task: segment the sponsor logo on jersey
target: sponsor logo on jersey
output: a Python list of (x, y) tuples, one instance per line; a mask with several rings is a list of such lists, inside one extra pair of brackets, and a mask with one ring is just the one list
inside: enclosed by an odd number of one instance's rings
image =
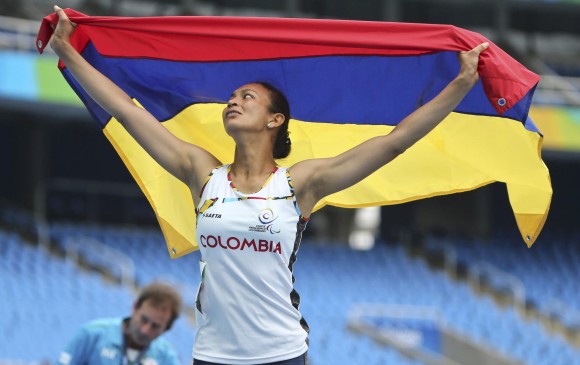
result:
[(203, 217), (208, 218), (215, 218), (219, 219), (221, 218), (221, 214), (215, 213), (203, 213)]
[(103, 358), (111, 360), (114, 359), (117, 355), (117, 351), (115, 348), (109, 347), (103, 347), (101, 350), (100, 354)]

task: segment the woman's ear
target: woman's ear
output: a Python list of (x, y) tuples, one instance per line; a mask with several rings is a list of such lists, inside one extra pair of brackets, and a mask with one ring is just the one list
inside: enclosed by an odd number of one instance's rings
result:
[(281, 113), (275, 113), (272, 119), (271, 118), (271, 122), (268, 123), (268, 127), (275, 128), (280, 126), (284, 123), (285, 119), (285, 116)]

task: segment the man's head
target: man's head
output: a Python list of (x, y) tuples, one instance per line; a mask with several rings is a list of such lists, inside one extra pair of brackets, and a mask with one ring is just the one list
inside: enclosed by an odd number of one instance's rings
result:
[(153, 283), (144, 288), (134, 305), (132, 315), (125, 331), (127, 343), (129, 347), (140, 348), (146, 348), (155, 339), (171, 327), (175, 319), (179, 316), (181, 309), (181, 297), (173, 288), (168, 285), (159, 283)]

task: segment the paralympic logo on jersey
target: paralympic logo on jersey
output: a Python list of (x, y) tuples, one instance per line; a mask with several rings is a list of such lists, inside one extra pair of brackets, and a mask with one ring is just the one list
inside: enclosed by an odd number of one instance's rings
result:
[(268, 232), (272, 234), (280, 233), (280, 230), (275, 228), (273, 223), (278, 217), (271, 208), (265, 208), (259, 213), (258, 218), (261, 224), (255, 225), (249, 227), (249, 231), (254, 232)]

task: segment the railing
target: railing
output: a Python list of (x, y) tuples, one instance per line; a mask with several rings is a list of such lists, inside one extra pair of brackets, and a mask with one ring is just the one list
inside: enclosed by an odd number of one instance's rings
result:
[(28, 361), (16, 359), (2, 358), (0, 358), (0, 365), (47, 365), (46, 361), (41, 360), (37, 361)]
[[(548, 67), (538, 57), (530, 60), (535, 70), (540, 70), (542, 79), (537, 88), (535, 93), (534, 102), (541, 104), (545, 104), (567, 106), (580, 106), (580, 78), (576, 77), (567, 77), (559, 76)], [(0, 16), (0, 49), (4, 49), (31, 52), (36, 52), (36, 37), (40, 25), (40, 21)], [(225, 15), (224, 13), (212, 8), (206, 8), (210, 5), (192, 2), (189, 6), (195, 6), (199, 13), (206, 15), (219, 14)], [(286, 15), (293, 16), (300, 16), (295, 0), (287, 0)], [(262, 13), (269, 16), (276, 15), (281, 16), (284, 14), (271, 14), (272, 11), (267, 11), (256, 9), (247, 9), (247, 11), (239, 9), (235, 11), (237, 15), (242, 15), (246, 12), (256, 15)], [(53, 53), (49, 46), (44, 51)]]
[[(537, 88), (534, 99), (537, 103), (556, 104), (561, 105), (580, 106), (580, 77), (564, 77), (554, 74), (541, 60), (537, 59), (534, 62), (538, 69), (543, 70), (542, 79)], [(0, 48), (21, 51), (35, 51), (35, 39), (40, 25), (39, 21), (0, 16)], [(121, 196), (140, 196), (141, 192), (134, 186), (88, 183), (80, 183), (63, 180), (54, 181), (53, 188), (74, 191), (75, 187), (82, 186), (82, 190), (89, 195), (97, 195), (113, 192)], [(513, 294), (519, 299), (525, 299), (525, 290), (519, 281), (511, 277), (505, 280), (511, 283)], [(47, 241), (47, 231), (41, 220), (37, 220), (38, 234), (42, 243)], [(448, 268), (455, 266), (455, 258), (451, 251), (445, 255)], [(474, 275), (480, 274), (484, 271), (499, 273), (497, 269), (493, 269), (488, 266), (476, 268)], [(289, 9), (297, 10), (296, 1), (288, 1)]]
[[(90, 255), (98, 258), (103, 261), (119, 268), (120, 272), (120, 281), (123, 286), (132, 287), (135, 285), (135, 266), (133, 260), (128, 256), (119, 251), (109, 247), (97, 240), (89, 237), (69, 237), (64, 243), (67, 259), (75, 262), (79, 262), (81, 257), (90, 262)], [(88, 255), (81, 255), (81, 251), (86, 251)]]
[(397, 319), (414, 319), (431, 321), (439, 325), (443, 325), (443, 320), (441, 315), (437, 310), (432, 307), (409, 305), (390, 305), (382, 304), (360, 303), (353, 306), (350, 311), (348, 317), (348, 321), (355, 321), (359, 320), (363, 317), (385, 317)]
[(572, 106), (580, 107), (580, 77), (564, 77), (559, 75), (548, 66), (548, 65), (536, 56), (529, 61), (534, 67), (534, 69), (539, 70), (542, 78), (537, 87), (534, 96), (534, 101), (541, 104), (548, 104)]
[(397, 331), (387, 331), (372, 325), (364, 318), (373, 317), (379, 317), (400, 320), (418, 320), (433, 323), (437, 328), (441, 328), (442, 322), (442, 318), (438, 311), (432, 307), (428, 307), (408, 305), (395, 305), (359, 303), (351, 308), (348, 316), (347, 325), (350, 330), (368, 335), (377, 342), (396, 349), (407, 356), (429, 365), (463, 365), (437, 352), (425, 348), (415, 346), (416, 338), (409, 333)]
[[(519, 278), (498, 268), (490, 263), (482, 261), (474, 264), (470, 264), (467, 275), (480, 291), (483, 288), (482, 279), (486, 274), (493, 283), (492, 288), (497, 290), (497, 283), (510, 291), (515, 305), (522, 305), (526, 303), (526, 291), (525, 286)], [(451, 245), (444, 242), (435, 242), (430, 247), (442, 252), (443, 256), (443, 262), (446, 272), (455, 276), (458, 274), (457, 262), (458, 255), (456, 249)]]
[(484, 274), (489, 274), (491, 278), (494, 282), (504, 284), (507, 289), (511, 291), (514, 300), (514, 304), (524, 304), (526, 301), (526, 292), (525, 287), (521, 280), (515, 276), (503, 271), (500, 269), (486, 262), (480, 262), (470, 266), (469, 274), (472, 279), (479, 287), (481, 289), (482, 284), (481, 280)]
[[(36, 43), (36, 38), (40, 25), (40, 21), (29, 20), (2, 16), (0, 16), (0, 49), (7, 49), (11, 50), (36, 52), (35, 41)], [(52, 52), (48, 47), (47, 49)]]
[(580, 329), (580, 311), (574, 307), (567, 303), (559, 299), (552, 297), (546, 306), (546, 310), (548, 314), (557, 316), (559, 320), (567, 325), (572, 327), (575, 329)]

